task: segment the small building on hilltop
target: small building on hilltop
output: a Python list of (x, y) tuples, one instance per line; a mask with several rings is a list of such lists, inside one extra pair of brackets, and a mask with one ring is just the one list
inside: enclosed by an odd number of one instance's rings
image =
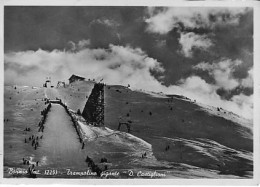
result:
[(77, 81), (83, 81), (86, 79), (83, 77), (81, 77), (73, 74), (69, 79), (68, 79), (70, 84)]

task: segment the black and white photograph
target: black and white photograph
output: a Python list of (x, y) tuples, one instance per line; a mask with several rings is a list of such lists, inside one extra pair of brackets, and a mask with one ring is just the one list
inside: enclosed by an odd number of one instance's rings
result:
[(105, 6), (34, 5), (3, 5), (3, 115), (2, 171), (4, 179), (105, 179), (141, 179), (145, 180), (182, 179), (255, 179), (254, 144), (255, 133), (254, 128), (254, 94), (255, 54), (254, 45), (254, 6), (248, 6), (189, 6), (152, 6), (125, 6)]

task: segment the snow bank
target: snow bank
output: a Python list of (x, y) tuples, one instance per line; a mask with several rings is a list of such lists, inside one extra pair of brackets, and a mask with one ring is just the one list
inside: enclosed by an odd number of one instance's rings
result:
[[(213, 115), (222, 117), (226, 119), (234, 122), (253, 131), (253, 121), (248, 119), (246, 119), (231, 112), (220, 108), (219, 112), (216, 107), (211, 106), (207, 105), (197, 102), (196, 103), (197, 105), (201, 107), (201, 109)], [(252, 139), (252, 135), (250, 138)]]
[(82, 134), (83, 141), (84, 140), (88, 140), (88, 141), (96, 139), (97, 137), (96, 133), (87, 125), (86, 125), (79, 121), (77, 121), (78, 125), (79, 125), (80, 131)]
[(246, 159), (250, 161), (253, 161), (253, 155), (251, 152), (238, 150), (233, 149), (223, 145), (215, 141), (203, 138), (199, 138), (196, 140), (192, 140), (181, 138), (174, 138), (162, 137), (164, 138), (176, 142), (180, 141), (184, 143), (184, 145), (194, 149), (196, 151), (217, 161), (231, 160), (235, 158), (242, 158)]
[(144, 93), (149, 95), (153, 97), (160, 98), (168, 98), (168, 96), (166, 96), (166, 95), (162, 93), (158, 93), (144, 90), (140, 90), (137, 89), (133, 91)]

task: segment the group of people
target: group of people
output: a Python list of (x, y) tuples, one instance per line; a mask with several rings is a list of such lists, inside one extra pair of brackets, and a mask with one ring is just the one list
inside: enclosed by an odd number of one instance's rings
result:
[(38, 140), (43, 138), (43, 135), (40, 136), (40, 137), (32, 135), (32, 137), (31, 135), (28, 139), (28, 142), (26, 138), (25, 139), (25, 143), (29, 142), (28, 143), (31, 141), (31, 145), (34, 147), (35, 151), (39, 145), (39, 144)]
[(45, 108), (42, 112), (41, 110), (41, 115), (43, 115), (42, 119), (41, 120), (38, 125), (39, 127), (38, 133), (39, 132), (43, 132), (44, 130), (44, 124), (46, 120), (47, 116), (48, 113), (51, 107), (51, 103), (48, 103), (50, 104), (46, 107), (48, 108)]
[(29, 175), (29, 177), (34, 178), (36, 178), (36, 173), (34, 172), (35, 170), (35, 165), (33, 164), (30, 166), (29, 166), (27, 171)]
[[(30, 165), (31, 164), (29, 160), (24, 158), (23, 159), (23, 165)], [(40, 165), (39, 164), (39, 161), (35, 162), (36, 166)], [(34, 167), (34, 164), (31, 165)]]
[[(35, 178), (36, 176), (35, 172), (34, 174), (35, 169), (36, 168), (34, 167), (39, 165), (39, 161), (37, 161), (33, 164), (30, 160), (23, 158), (23, 165), (29, 165), (27, 172), (31, 178), (32, 177)], [(41, 120), (38, 125), (39, 127), (39, 128), (38, 132), (42, 131), (43, 133), (44, 128), (44, 124), (46, 120), (47, 114), (51, 107), (51, 104), (47, 101), (46, 100), (45, 104), (49, 103), (49, 104), (42, 112), (41, 110), (41, 115), (43, 115), (42, 119)], [(36, 150), (39, 145), (39, 140), (43, 138), (43, 135), (39, 136), (32, 135), (27, 139), (26, 137), (24, 140), (25, 143), (31, 143), (32, 147)], [(29, 132), (31, 131), (30, 127), (26, 127), (24, 131), (28, 131)]]
[(101, 158), (101, 163), (107, 163), (108, 162), (107, 158)]
[(27, 175), (28, 173), (29, 177), (34, 178), (36, 178), (36, 173), (34, 172), (35, 170), (35, 165), (38, 166), (39, 165), (39, 161), (35, 162), (35, 164), (32, 164), (32, 162), (24, 158), (23, 159), (23, 165), (29, 165), (27, 172)]
[(30, 127), (27, 128), (26, 126), (26, 129), (23, 131), (31, 131)]

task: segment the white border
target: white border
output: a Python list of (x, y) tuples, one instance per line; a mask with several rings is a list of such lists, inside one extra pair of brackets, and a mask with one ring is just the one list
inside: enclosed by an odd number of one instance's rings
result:
[[(259, 169), (260, 161), (259, 163), (260, 154), (259, 150), (260, 146), (259, 130), (260, 120), (260, 76), (258, 72), (260, 72), (260, 26), (260, 2), (254, 1), (193, 1), (151, 0), (96, 0), (19, 0), (2, 0), (0, 3), (0, 29), (0, 41), (2, 45), (0, 45), (0, 56), (1, 60), (0, 71), (1, 78), (0, 89), (1, 94), (0, 111), (1, 120), (0, 131), (1, 136), (0, 141), (0, 183), (11, 184), (79, 184), (101, 184), (105, 185), (120, 184), (128, 185), (145, 184), (162, 185), (160, 184), (189, 185), (259, 185), (259, 181), (260, 173)], [(4, 75), (3, 70), (4, 55), (3, 46), (4, 42), (3, 25), (4, 6), (34, 6), (162, 6), (185, 7), (254, 7), (254, 174), (253, 179), (17, 179), (13, 178), (9, 179), (3, 178), (3, 79)]]

